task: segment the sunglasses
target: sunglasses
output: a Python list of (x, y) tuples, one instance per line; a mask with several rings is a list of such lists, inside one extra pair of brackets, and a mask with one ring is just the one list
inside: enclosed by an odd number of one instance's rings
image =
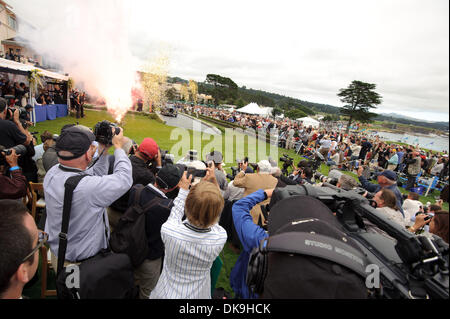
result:
[(36, 253), (36, 251), (40, 248), (47, 242), (48, 238), (48, 234), (43, 231), (39, 231), (38, 237), (38, 241), (37, 246), (22, 260), (22, 264), (23, 263), (29, 259), (32, 255)]

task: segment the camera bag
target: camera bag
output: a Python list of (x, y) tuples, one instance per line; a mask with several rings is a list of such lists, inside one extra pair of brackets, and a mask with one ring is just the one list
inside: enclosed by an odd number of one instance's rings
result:
[(131, 262), (134, 267), (140, 266), (147, 256), (149, 250), (148, 245), (148, 241), (146, 233), (145, 212), (149, 211), (151, 208), (159, 203), (160, 199), (156, 197), (144, 206), (140, 206), (140, 199), (141, 193), (145, 186), (139, 184), (132, 187), (135, 189), (133, 203), (121, 217), (117, 226), (111, 234), (110, 245), (113, 251), (117, 253), (126, 253), (130, 258)]
[[(108, 249), (104, 249), (94, 256), (83, 261), (79, 264), (78, 269), (79, 278), (74, 279), (73, 276), (78, 274), (72, 268), (64, 267), (65, 258), (67, 246), (67, 235), (69, 227), (70, 215), (73, 193), (79, 182), (88, 175), (76, 175), (67, 179), (65, 183), (65, 188), (63, 212), (63, 218), (59, 238), (58, 261), (56, 286), (58, 299), (117, 299), (134, 298), (136, 294), (133, 275), (133, 269), (128, 255), (113, 253)], [(79, 285), (72, 285), (67, 283), (73, 283), (77, 281)], [(105, 235), (107, 239), (107, 229), (105, 223)], [(103, 215), (104, 224), (105, 219)]]

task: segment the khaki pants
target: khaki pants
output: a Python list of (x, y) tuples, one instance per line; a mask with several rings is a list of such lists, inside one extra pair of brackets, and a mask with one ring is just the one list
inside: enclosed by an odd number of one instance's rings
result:
[[(57, 273), (57, 269), (58, 261), (57, 257), (50, 251), (51, 255), (51, 263), (53, 270), (54, 268), (55, 273)], [(66, 267), (71, 264), (79, 265), (81, 263), (70, 263), (72, 262), (65, 261), (64, 263), (64, 267)]]
[(135, 268), (134, 274), (135, 284), (139, 286), (139, 299), (149, 299), (150, 293), (155, 287), (159, 279), (161, 271), (162, 259), (163, 258), (159, 258), (155, 260), (151, 260), (147, 259), (136, 269)]
[(395, 164), (390, 164), (387, 166), (387, 170), (392, 170), (392, 171), (398, 166)]

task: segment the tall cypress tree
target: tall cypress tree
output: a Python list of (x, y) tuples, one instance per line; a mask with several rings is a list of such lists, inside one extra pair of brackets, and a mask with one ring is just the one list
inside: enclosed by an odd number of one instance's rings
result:
[(376, 116), (377, 114), (369, 112), (371, 108), (376, 108), (376, 105), (381, 104), (382, 98), (379, 94), (375, 92), (376, 85), (355, 80), (346, 88), (341, 89), (337, 95), (341, 98), (341, 102), (345, 103), (341, 110), (341, 114), (349, 117), (346, 131), (348, 134), (350, 126), (353, 121), (359, 121), (365, 123), (369, 122), (372, 118)]

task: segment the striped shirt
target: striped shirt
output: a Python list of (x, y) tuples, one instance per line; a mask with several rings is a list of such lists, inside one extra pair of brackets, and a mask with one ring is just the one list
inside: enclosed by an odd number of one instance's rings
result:
[(211, 290), (210, 271), (214, 261), (222, 250), (227, 238), (226, 231), (220, 226), (216, 224), (211, 227), (210, 231), (202, 232), (193, 230), (193, 226), (189, 225), (187, 220), (183, 221), (185, 201), (189, 191), (180, 188), (178, 197), (174, 200), (174, 206), (168, 219), (162, 226), (161, 231), (161, 237), (165, 246), (165, 255), (164, 259), (163, 270), (156, 286), (150, 295), (150, 299), (211, 299)]

